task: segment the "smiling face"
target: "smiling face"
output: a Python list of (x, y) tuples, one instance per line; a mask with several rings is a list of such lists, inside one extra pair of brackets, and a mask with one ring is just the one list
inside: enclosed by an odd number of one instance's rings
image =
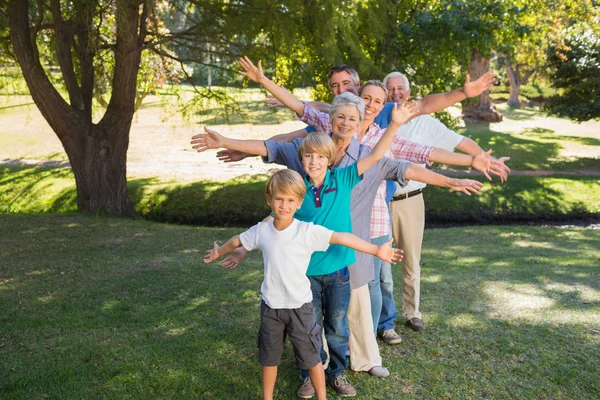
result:
[(348, 91), (356, 95), (357, 93), (357, 84), (352, 77), (347, 71), (341, 71), (333, 74), (329, 79), (329, 85), (335, 97), (336, 96), (347, 91)]
[(357, 130), (360, 123), (360, 113), (355, 105), (350, 104), (339, 107), (331, 119), (332, 125), (332, 134), (334, 141), (340, 139), (345, 141), (350, 140)]
[(398, 76), (387, 79), (386, 85), (388, 92), (388, 101), (398, 103), (402, 103), (408, 100), (410, 93), (409, 85), (407, 80), (404, 77)]
[(302, 160), (301, 160), (303, 167), (307, 174), (311, 178), (311, 182), (322, 182), (324, 179), (330, 162), (329, 158), (325, 155), (317, 152), (307, 152), (302, 155)]
[(294, 194), (281, 191), (275, 191), (271, 196), (267, 195), (266, 198), (267, 202), (274, 214), (274, 219), (283, 222), (291, 222), (296, 211), (301, 207), (303, 198), (302, 200)]
[(375, 119), (381, 110), (384, 106), (386, 101), (386, 95), (385, 91), (381, 88), (375, 85), (369, 85), (363, 87), (360, 96), (365, 103), (365, 113), (364, 120), (371, 122)]

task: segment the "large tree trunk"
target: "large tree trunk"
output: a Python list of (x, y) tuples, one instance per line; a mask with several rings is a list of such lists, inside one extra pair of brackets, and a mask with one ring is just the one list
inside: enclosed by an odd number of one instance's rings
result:
[[(498, 122), (502, 121), (502, 114), (493, 106), (488, 89), (479, 96), (479, 102), (467, 102), (467, 106), (463, 106), (463, 111), (462, 118), (467, 122), (487, 121), (488, 122)], [(476, 49), (471, 51), (471, 58), (468, 70), (472, 81), (474, 81), (489, 70), (489, 60), (481, 55), (478, 49)]]
[(505, 67), (509, 81), (509, 98), (507, 104), (511, 107), (516, 108), (520, 108), (521, 106), (519, 99), (520, 87), (521, 83), (519, 77), (518, 66), (516, 70), (511, 66), (510, 61), (508, 57), (506, 57), (505, 62)]
[[(133, 116), (137, 75), (145, 31), (143, 23), (138, 36), (140, 18), (139, 7), (134, 0), (117, 0), (117, 39), (115, 55), (115, 74), (113, 78), (113, 90), (106, 114), (98, 124), (93, 124), (91, 118), (91, 81), (93, 74), (89, 60), (91, 54), (83, 54), (87, 59), (82, 65), (81, 88), (75, 76), (70, 58), (71, 48), (64, 43), (73, 43), (67, 26), (61, 26), (59, 2), (52, 2), (58, 38), (57, 53), (71, 103), (65, 101), (50, 82), (40, 62), (34, 38), (31, 34), (28, 16), (28, 1), (11, 0), (9, 6), (10, 34), (15, 53), (34, 102), (60, 140), (68, 156), (75, 177), (79, 210), (97, 213), (106, 212), (121, 216), (136, 217), (135, 212), (128, 197), (126, 182), (126, 157), (129, 141), (129, 133)], [(142, 22), (146, 16), (145, 9), (141, 16)]]

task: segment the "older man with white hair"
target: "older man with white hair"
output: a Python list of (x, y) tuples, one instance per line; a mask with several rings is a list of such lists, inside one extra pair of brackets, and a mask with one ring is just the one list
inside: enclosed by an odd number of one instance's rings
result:
[[(420, 260), (425, 218), (425, 210), (422, 192), (427, 185), (410, 181), (404, 188), (398, 186), (390, 203), (390, 209), (392, 217), (392, 233), (397, 246), (404, 251), (402, 297), (402, 313), (408, 327), (417, 332), (423, 331), (425, 327), (419, 307), (420, 303)], [(471, 155), (480, 153), (482, 149), (471, 139), (455, 133), (438, 120), (428, 115), (421, 115), (404, 124), (399, 130), (397, 134), (411, 141), (425, 145), (429, 145), (451, 151), (456, 149)], [(380, 284), (382, 295), (382, 309), (377, 330), (384, 341), (391, 344), (400, 342), (399, 336), (395, 331), (394, 321), (396, 317), (396, 311), (393, 294), (393, 280), (390, 266), (384, 264), (381, 271)], [(391, 106), (395, 102), (402, 103), (410, 97), (410, 84), (407, 77), (399, 72), (392, 72), (385, 77), (383, 82), (388, 91), (388, 102), (374, 121), (381, 126), (387, 126), (390, 119)], [(502, 169), (493, 168), (490, 172), (499, 176), (504, 182), (510, 169), (504, 165)], [(504, 157), (499, 160), (503, 163), (510, 158)], [(467, 82), (471, 79), (467, 75)]]

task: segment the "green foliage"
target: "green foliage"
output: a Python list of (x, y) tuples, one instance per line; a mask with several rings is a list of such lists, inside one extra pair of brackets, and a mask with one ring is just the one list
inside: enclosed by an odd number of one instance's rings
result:
[(549, 56), (550, 64), (554, 71), (551, 78), (554, 86), (563, 89), (562, 94), (551, 97), (546, 104), (546, 110), (553, 114), (568, 117), (581, 122), (593, 119), (600, 119), (600, 19), (597, 19), (594, 26), (583, 24), (571, 27), (565, 32), (564, 44), (549, 49)]
[[(544, 86), (538, 85), (523, 85), (520, 89), (520, 95), (525, 97), (531, 100), (543, 101), (557, 93), (557, 90), (551, 87)], [(495, 94), (508, 94), (510, 89), (508, 86), (492, 86), (490, 89), (490, 93)]]
[[(495, 180), (493, 184), (487, 183), (480, 195), (468, 197), (463, 194), (450, 192), (445, 188), (428, 187), (425, 193), (428, 222), (499, 220), (561, 219), (591, 217), (600, 218), (600, 182), (597, 176), (585, 177), (572, 176), (558, 177), (537, 177), (513, 176), (503, 186)], [(267, 176), (255, 176), (250, 178), (230, 180), (224, 184), (208, 181), (201, 181), (186, 185), (170, 185), (148, 179), (130, 179), (128, 187), (130, 198), (137, 212), (145, 218), (155, 221), (208, 226), (247, 226), (263, 219), (269, 211), (264, 198), (264, 188)], [(0, 214), (17, 213), (74, 211), (76, 207), (76, 194), (70, 170), (58, 168), (30, 167), (5, 167), (0, 170)]]

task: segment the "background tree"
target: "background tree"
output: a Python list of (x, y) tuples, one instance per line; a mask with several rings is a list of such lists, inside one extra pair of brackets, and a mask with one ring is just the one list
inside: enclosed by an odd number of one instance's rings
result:
[[(191, 63), (229, 70), (237, 58), (244, 54), (269, 60), (282, 84), (293, 86), (303, 81), (323, 85), (327, 68), (336, 63), (349, 62), (365, 70), (373, 66), (371, 51), (380, 31), (360, 19), (383, 18), (391, 1), (338, 2), (321, 0), (310, 1), (290, 0), (275, 3), (269, 0), (258, 0), (251, 2), (226, 2), (215, 0), (190, 1), (126, 0), (6, 0), (0, 3), (2, 22), (0, 33), (10, 34), (10, 46), (4, 46), (3, 55), (13, 55), (20, 67), (34, 102), (60, 140), (69, 159), (76, 181), (78, 205), (81, 211), (106, 212), (126, 216), (135, 216), (126, 189), (126, 159), (132, 117), (141, 97), (153, 87), (149, 83), (161, 73), (144, 74), (155, 60), (172, 60), (185, 72), (185, 63)], [(205, 105), (206, 98), (219, 101), (235, 109), (235, 103), (223, 93), (206, 87), (195, 87), (197, 95), (187, 106)], [(93, 98), (106, 105), (106, 111), (95, 121), (93, 110)], [(58, 77), (54, 76), (49, 67), (59, 65)], [(140, 71), (141, 59), (147, 60)]]
[(557, 115), (574, 119), (581, 122), (593, 119), (600, 119), (600, 21), (597, 16), (591, 24), (585, 23), (577, 24), (565, 30), (563, 39), (548, 51), (549, 64), (553, 71), (551, 78), (554, 86), (563, 90), (561, 94), (551, 97), (545, 105), (546, 110)]

